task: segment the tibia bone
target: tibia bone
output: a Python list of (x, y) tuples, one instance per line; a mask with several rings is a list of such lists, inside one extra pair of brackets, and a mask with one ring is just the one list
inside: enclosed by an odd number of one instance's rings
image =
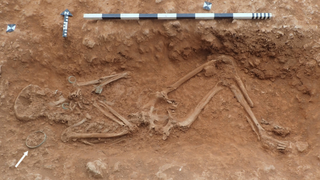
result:
[(256, 118), (252, 111), (247, 102), (244, 98), (241, 92), (237, 86), (233, 84), (232, 84), (229, 86), (231, 90), (234, 94), (238, 101), (244, 108), (249, 115), (253, 121), (255, 125), (258, 129), (259, 131), (263, 130), (264, 132), (264, 130), (259, 123)]
[(201, 100), (192, 112), (190, 112), (190, 113), (184, 121), (178, 123), (178, 126), (184, 128), (189, 128), (191, 125), (197, 118), (206, 105), (207, 105), (214, 95), (224, 88), (225, 87), (218, 85), (221, 83), (217, 83), (214, 88), (212, 88), (208, 94)]

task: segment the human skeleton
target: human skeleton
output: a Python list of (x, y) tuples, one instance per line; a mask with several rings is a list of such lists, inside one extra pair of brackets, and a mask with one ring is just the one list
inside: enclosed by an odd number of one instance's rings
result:
[[(266, 131), (260, 124), (251, 109), (254, 105), (248, 94), (243, 82), (237, 73), (234, 59), (228, 56), (219, 56), (216, 60), (212, 60), (196, 68), (171, 85), (165, 88), (161, 91), (155, 93), (155, 97), (150, 100), (147, 104), (142, 107), (141, 111), (130, 115), (130, 121), (125, 118), (103, 101), (96, 101), (91, 104), (107, 117), (121, 126), (125, 127), (123, 131), (115, 133), (76, 133), (72, 131), (72, 128), (79, 126), (85, 122), (86, 118), (81, 121), (70, 126), (63, 132), (61, 137), (62, 141), (66, 142), (70, 139), (103, 138), (119, 137), (136, 131), (139, 124), (148, 124), (150, 130), (163, 134), (163, 139), (166, 140), (173, 128), (185, 129), (189, 128), (212, 98), (219, 92), (226, 89), (230, 89), (233, 93), (240, 104), (243, 106), (249, 117), (246, 117), (252, 129), (256, 134), (258, 138), (262, 143), (279, 150), (284, 151), (288, 145), (288, 142), (279, 141), (268, 135)], [(156, 104), (160, 101), (165, 101), (173, 106), (177, 106), (174, 100), (169, 99), (168, 94), (174, 91), (189, 80), (209, 66), (213, 67), (219, 71), (219, 81), (202, 99), (197, 105), (184, 119), (180, 120), (172, 116), (170, 110), (166, 116), (162, 116), (155, 113)], [(39, 101), (46, 98), (50, 90), (43, 90), (37, 86), (29, 85), (21, 91), (15, 102), (14, 108), (17, 118), (25, 121), (35, 119), (40, 116), (44, 116), (54, 120), (59, 121), (74, 119), (74, 116), (65, 117), (56, 113), (50, 113), (50, 108), (48, 108), (48, 104), (43, 101), (43, 106), (39, 107), (33, 107), (31, 102), (27, 108), (26, 112), (22, 102), (26, 99), (30, 101)], [(100, 78), (97, 80), (74, 84), (78, 87), (100, 83), (93, 91), (97, 93), (101, 93), (103, 86), (119, 79), (127, 76), (127, 73), (122, 73)], [(72, 111), (77, 106), (82, 109), (81, 104), (85, 103), (81, 95), (81, 91), (80, 89), (69, 95), (69, 106)], [(51, 108), (68, 100), (62, 97), (57, 101), (49, 103)], [(166, 122), (166, 125), (159, 125), (158, 121)]]

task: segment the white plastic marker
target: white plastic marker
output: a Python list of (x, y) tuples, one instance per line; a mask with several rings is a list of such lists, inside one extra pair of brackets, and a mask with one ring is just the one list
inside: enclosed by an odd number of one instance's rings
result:
[(15, 165), (16, 169), (18, 166), (22, 161), (25, 157), (26, 156), (28, 155), (28, 151), (24, 152), (24, 154), (17, 164)]

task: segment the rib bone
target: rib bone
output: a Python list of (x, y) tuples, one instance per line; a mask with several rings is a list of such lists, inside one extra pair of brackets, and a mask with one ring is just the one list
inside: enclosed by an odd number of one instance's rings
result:
[(85, 122), (86, 122), (87, 119), (85, 118), (79, 122), (74, 124), (75, 125), (69, 126), (71, 127), (75, 127), (79, 126)]

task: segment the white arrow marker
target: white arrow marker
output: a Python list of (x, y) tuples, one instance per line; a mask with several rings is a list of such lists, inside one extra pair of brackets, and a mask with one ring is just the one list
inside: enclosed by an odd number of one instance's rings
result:
[(25, 152), (24, 153), (24, 154), (17, 164), (15, 165), (16, 169), (18, 166), (25, 157), (26, 156), (28, 155), (28, 151), (27, 151)]

